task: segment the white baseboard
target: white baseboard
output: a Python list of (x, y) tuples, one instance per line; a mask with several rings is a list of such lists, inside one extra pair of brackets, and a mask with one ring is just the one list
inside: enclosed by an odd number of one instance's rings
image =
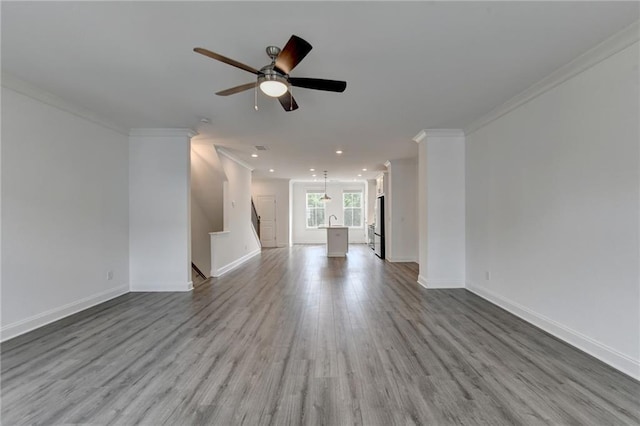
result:
[(393, 263), (403, 263), (410, 262), (417, 263), (417, 259), (414, 257), (388, 257), (387, 255), (386, 260)]
[(292, 242), (295, 245), (326, 245), (326, 240), (319, 241), (309, 240), (300, 240)]
[(210, 275), (213, 277), (219, 277), (228, 272), (236, 268), (242, 264), (255, 256), (259, 255), (261, 253), (261, 249), (256, 249), (256, 250), (245, 255), (236, 260), (225, 265), (221, 267), (214, 269), (212, 268)]
[(124, 285), (119, 287), (107, 290), (70, 303), (4, 326), (0, 330), (0, 341), (5, 341), (46, 325), (99, 304), (120, 296), (129, 292), (129, 285)]
[(423, 287), (429, 289), (444, 289), (465, 288), (465, 284), (463, 281), (451, 280), (429, 280), (425, 277), (419, 274), (417, 282)]
[(429, 288), (427, 286), (427, 281), (425, 277), (421, 275), (419, 275), (417, 280), (418, 284), (425, 288)]
[(576, 331), (569, 328), (526, 307), (507, 299), (479, 286), (474, 285), (473, 283), (467, 282), (466, 288), (475, 294), (500, 307), (539, 328), (594, 357), (637, 380), (640, 380), (640, 361), (619, 352), (612, 348)]
[(194, 282), (190, 281), (185, 283), (173, 282), (131, 283), (131, 292), (187, 292), (193, 290), (193, 283)]
[[(326, 238), (325, 238), (321, 240), (306, 239), (296, 240), (291, 244), (296, 245), (326, 245), (327, 243)], [(348, 242), (349, 246), (353, 244), (358, 245), (367, 244), (367, 241), (351, 240), (351, 238)]]

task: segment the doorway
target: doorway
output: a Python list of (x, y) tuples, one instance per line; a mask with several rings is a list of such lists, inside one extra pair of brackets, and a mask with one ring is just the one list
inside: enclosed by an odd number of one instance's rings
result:
[(260, 240), (262, 247), (276, 247), (276, 200), (275, 195), (261, 195), (257, 197), (257, 211), (260, 217)]

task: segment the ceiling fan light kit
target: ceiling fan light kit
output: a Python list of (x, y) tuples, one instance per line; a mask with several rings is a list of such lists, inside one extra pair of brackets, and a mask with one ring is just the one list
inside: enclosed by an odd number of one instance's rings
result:
[(299, 78), (289, 77), (290, 73), (311, 50), (312, 46), (300, 37), (293, 35), (282, 50), (276, 46), (267, 46), (266, 51), (272, 62), (258, 70), (252, 67), (203, 48), (194, 48), (195, 52), (251, 73), (257, 76), (257, 81), (226, 89), (215, 94), (222, 96), (227, 96), (251, 89), (256, 89), (256, 98), (255, 107), (257, 111), (257, 87), (268, 96), (277, 98), (282, 106), (287, 111), (292, 111), (299, 108), (291, 93), (292, 86), (318, 90), (336, 92), (343, 92), (346, 88), (346, 82), (342, 81), (311, 78)]
[(279, 97), (285, 94), (289, 89), (286, 79), (282, 77), (275, 74), (267, 74), (258, 77), (259, 87), (264, 94), (271, 97)]

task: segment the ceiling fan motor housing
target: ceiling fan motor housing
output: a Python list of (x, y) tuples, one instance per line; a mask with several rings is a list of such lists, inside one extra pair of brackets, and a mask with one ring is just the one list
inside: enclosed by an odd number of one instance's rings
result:
[(288, 85), (288, 76), (282, 73), (275, 69), (273, 65), (268, 65), (260, 69), (258, 76), (258, 82), (265, 81), (281, 81)]
[(264, 76), (266, 81), (267, 80), (276, 80), (279, 78), (286, 80), (288, 76), (279, 71), (275, 68), (273, 64), (270, 64), (260, 69), (258, 75), (259, 77)]

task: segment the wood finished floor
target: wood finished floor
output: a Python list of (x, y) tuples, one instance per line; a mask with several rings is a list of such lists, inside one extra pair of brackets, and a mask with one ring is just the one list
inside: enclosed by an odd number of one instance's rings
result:
[(351, 246), (347, 259), (324, 257), (324, 246), (298, 246), (292, 249), (269, 249), (241, 268), (187, 293), (131, 293), (2, 344), (2, 425), (42, 424), (257, 425), (405, 425), (416, 424), (519, 425), (625, 425), (640, 424), (640, 384), (464, 290), (426, 290), (416, 285), (417, 265), (380, 262), (366, 246)]

